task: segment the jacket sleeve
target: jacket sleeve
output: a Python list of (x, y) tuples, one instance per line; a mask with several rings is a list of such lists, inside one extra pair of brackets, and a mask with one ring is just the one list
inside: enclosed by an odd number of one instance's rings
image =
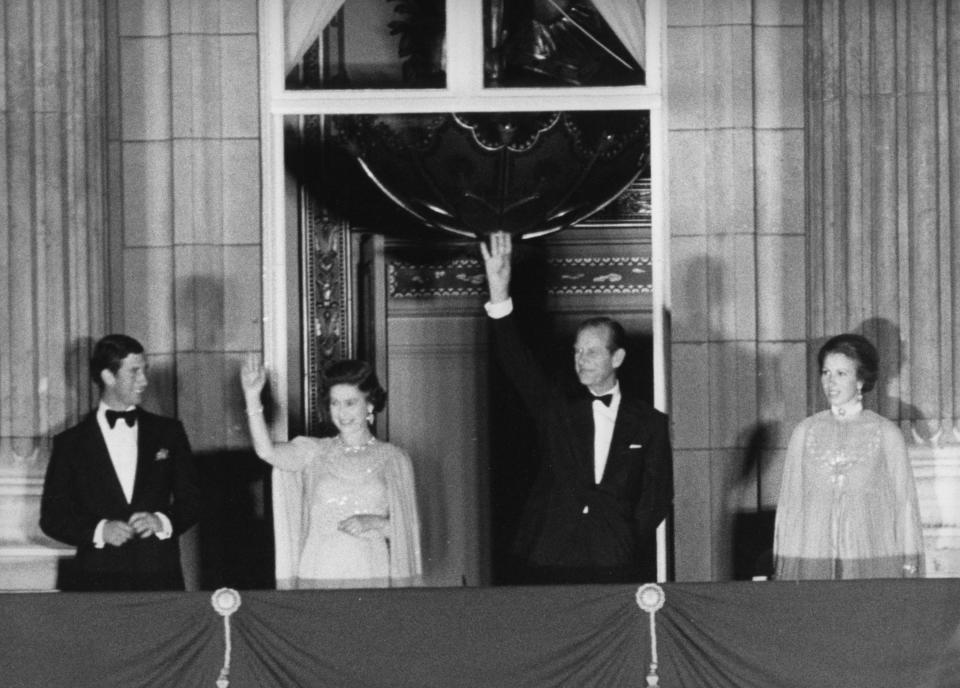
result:
[(77, 495), (78, 485), (74, 449), (78, 441), (62, 434), (54, 438), (52, 451), (46, 473), (41, 501), (40, 520), (41, 530), (50, 537), (69, 545), (78, 546), (92, 543), (94, 530), (101, 519), (100, 515), (91, 512), (83, 506)]
[(656, 411), (652, 419), (653, 430), (647, 442), (642, 491), (634, 512), (637, 533), (642, 537), (650, 536), (659, 524), (671, 514), (674, 495), (672, 461), (672, 449), (669, 434), (669, 418), (665, 415)]
[(553, 396), (553, 386), (530, 349), (522, 339), (517, 327), (515, 313), (499, 318), (489, 318), (493, 337), (493, 348), (496, 360), (520, 396), (525, 407), (533, 413), (548, 406)]
[(175, 424), (171, 435), (175, 472), (171, 504), (167, 514), (173, 527), (174, 535), (181, 534), (198, 522), (201, 508), (201, 494), (196, 466), (185, 430), (180, 421), (171, 421)]

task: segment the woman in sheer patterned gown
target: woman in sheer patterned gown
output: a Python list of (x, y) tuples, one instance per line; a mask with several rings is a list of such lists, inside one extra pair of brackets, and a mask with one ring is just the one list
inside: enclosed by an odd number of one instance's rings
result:
[(873, 345), (861, 335), (844, 334), (831, 338), (818, 353), (822, 391), (831, 407), (807, 418), (796, 427), (789, 442), (777, 510), (774, 542), (775, 576), (782, 580), (910, 577), (923, 575), (924, 559), (917, 494), (903, 436), (895, 423), (863, 407), (862, 396), (876, 384), (879, 357)]
[(370, 365), (360, 360), (337, 361), (324, 372), (324, 401), (329, 404), (330, 418), (340, 433), (331, 439), (300, 436), (286, 443), (273, 443), (264, 420), (260, 396), (266, 381), (266, 370), (251, 355), (241, 370), (241, 382), (246, 400), (249, 429), (257, 455), (274, 466), (273, 485), (277, 586), (281, 589), (302, 588), (388, 587), (418, 585), (421, 578), (420, 536), (411, 459), (401, 448), (377, 439), (369, 429), (375, 413), (383, 408), (386, 395)]

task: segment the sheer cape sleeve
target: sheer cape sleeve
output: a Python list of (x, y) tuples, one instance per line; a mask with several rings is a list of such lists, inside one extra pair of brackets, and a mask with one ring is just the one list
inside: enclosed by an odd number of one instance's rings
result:
[(895, 516), (895, 529), (898, 552), (902, 557), (902, 569), (904, 577), (912, 577), (923, 576), (925, 571), (922, 530), (917, 493), (912, 469), (903, 436), (895, 424), (887, 420), (882, 427), (884, 454), (891, 484), (896, 493), (895, 500), (898, 512)]
[(303, 470), (312, 455), (323, 451), (323, 441), (315, 438), (298, 437), (290, 442), (277, 445), (271, 462), (275, 466), (271, 475), (274, 522), (275, 556), (275, 574), (277, 589), (295, 589), (305, 523), (304, 482)]
[(410, 457), (400, 448), (390, 445), (392, 450), (385, 466), (385, 477), (387, 488), (389, 507), (390, 583), (391, 587), (402, 587), (422, 585), (422, 563), (420, 533), (420, 528), (412, 463)]
[(809, 419), (805, 419), (794, 430), (788, 443), (775, 517), (774, 544), (775, 578), (794, 577), (786, 570), (787, 562), (802, 556), (802, 531), (803, 485), (802, 467), (803, 449)]

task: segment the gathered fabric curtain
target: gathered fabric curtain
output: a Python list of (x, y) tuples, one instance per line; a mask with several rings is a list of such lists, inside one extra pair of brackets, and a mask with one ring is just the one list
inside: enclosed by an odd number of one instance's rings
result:
[(593, 4), (626, 48), (641, 67), (645, 67), (645, 15), (644, 0), (592, 0)]
[[(300, 61), (313, 42), (341, 8), (346, 0), (285, 0), (284, 24), (285, 28), (285, 72), (289, 73)], [(594, 5), (634, 59), (643, 67), (645, 63), (645, 21), (644, 0), (593, 0)]]
[(802, 685), (871, 688), (881, 686), (955, 687), (959, 668), (960, 581), (948, 579), (663, 584), (664, 604), (652, 618), (638, 607), (635, 585), (549, 586), (317, 591), (242, 591), (240, 605), (225, 624), (209, 593), (148, 593), (104, 595), (0, 594), (0, 617), (7, 621), (0, 637), (0, 672), (6, 685), (95, 687), (228, 685), (232, 688), (267, 688), (293, 686), (359, 686), (488, 688), (492, 686), (615, 688), (661, 685), (667, 688), (795, 688)]
[(289, 73), (301, 60), (314, 41), (344, 4), (345, 0), (285, 0), (284, 24), (285, 32), (285, 73)]

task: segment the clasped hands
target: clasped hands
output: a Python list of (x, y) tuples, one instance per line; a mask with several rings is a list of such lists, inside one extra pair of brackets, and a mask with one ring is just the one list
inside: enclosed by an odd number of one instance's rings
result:
[(379, 533), (384, 534), (390, 519), (386, 517), (374, 514), (356, 514), (343, 520), (338, 523), (338, 529), (342, 532), (358, 537), (362, 537), (372, 534)]
[(118, 520), (108, 520), (103, 526), (103, 538), (105, 543), (114, 546), (120, 546), (137, 537), (144, 538), (154, 535), (162, 531), (163, 525), (160, 519), (156, 514), (149, 512), (136, 512), (126, 522)]

